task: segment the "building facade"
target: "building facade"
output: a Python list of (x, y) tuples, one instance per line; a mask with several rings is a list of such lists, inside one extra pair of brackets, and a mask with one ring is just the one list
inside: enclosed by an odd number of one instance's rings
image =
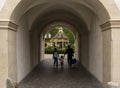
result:
[(65, 50), (67, 45), (69, 44), (69, 39), (65, 34), (62, 27), (59, 27), (59, 29), (55, 36), (51, 39), (52, 44), (54, 47), (58, 47), (56, 48), (60, 50)]

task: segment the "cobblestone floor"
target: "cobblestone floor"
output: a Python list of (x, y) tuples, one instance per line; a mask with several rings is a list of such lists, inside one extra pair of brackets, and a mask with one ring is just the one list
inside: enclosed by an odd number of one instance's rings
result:
[(55, 68), (52, 63), (53, 63), (53, 61), (49, 59), (47, 59), (41, 63), (26, 77), (25, 78), (21, 83), (20, 83), (18, 88), (104, 88), (100, 82), (95, 78), (82, 66), (77, 64), (72, 67), (74, 68), (68, 68), (67, 63), (65, 62), (66, 64), (64, 64), (64, 68), (61, 68), (59, 65), (58, 68)]

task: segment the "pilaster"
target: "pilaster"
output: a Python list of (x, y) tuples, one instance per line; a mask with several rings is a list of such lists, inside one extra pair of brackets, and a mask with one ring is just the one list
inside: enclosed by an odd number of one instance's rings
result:
[(104, 80), (103, 81), (106, 86), (107, 82), (115, 82), (119, 84), (120, 86), (120, 74), (119, 76), (120, 72), (120, 20), (109, 20), (109, 21), (101, 25), (103, 37), (103, 62), (104, 66), (102, 67), (104, 67), (103, 78)]
[[(9, 88), (10, 85), (9, 86), (5, 84), (8, 83), (8, 79), (9, 80), (9, 84), (10, 82), (12, 86), (13, 84), (12, 85), (13, 81), (12, 83), (13, 80), (15, 84), (16, 80), (17, 82), (17, 65), (16, 50), (16, 34), (18, 25), (17, 25), (11, 21), (7, 20), (1, 21), (0, 19), (0, 41), (1, 39), (0, 46), (0, 71), (1, 69), (0, 74), (0, 88), (7, 88), (5, 87)], [(12, 80), (11, 83), (10, 80)]]

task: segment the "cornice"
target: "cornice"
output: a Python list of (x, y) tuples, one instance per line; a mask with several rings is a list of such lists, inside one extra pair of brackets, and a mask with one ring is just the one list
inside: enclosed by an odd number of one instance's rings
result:
[(7, 29), (15, 31), (17, 31), (18, 25), (12, 22), (12, 21), (7, 20), (3, 20), (1, 21), (0, 19), (0, 29), (3, 29), (1, 30), (6, 29)]
[(106, 22), (99, 26), (103, 29), (101, 30), (104, 31), (114, 29), (120, 29), (120, 20), (110, 20)]

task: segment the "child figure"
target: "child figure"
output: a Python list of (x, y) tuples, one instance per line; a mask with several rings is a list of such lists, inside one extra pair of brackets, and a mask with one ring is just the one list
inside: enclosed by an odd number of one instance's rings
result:
[(63, 67), (64, 61), (64, 56), (62, 56), (58, 59), (60, 60), (61, 68)]

